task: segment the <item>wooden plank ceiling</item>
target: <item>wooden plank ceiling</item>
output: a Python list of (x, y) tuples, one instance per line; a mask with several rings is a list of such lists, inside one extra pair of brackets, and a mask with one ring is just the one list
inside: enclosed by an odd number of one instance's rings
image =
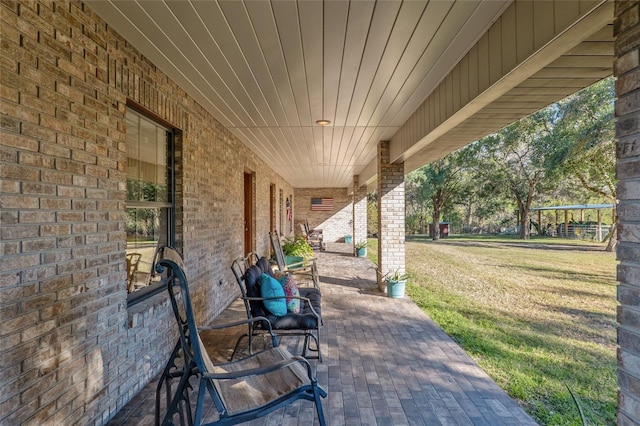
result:
[[(295, 187), (346, 187), (375, 158), (377, 141), (390, 139), (509, 5), (511, 0), (481, 1), (464, 0), (436, 1), (323, 1), (317, 0), (243, 1), (235, 0), (197, 1), (89, 0), (88, 5), (134, 46), (181, 86), (217, 119)], [(530, 92), (524, 84), (508, 94), (516, 100), (535, 103), (539, 92)], [(497, 104), (484, 114), (503, 114), (510, 106)], [(567, 62), (559, 61), (554, 69), (561, 74)], [(319, 119), (331, 120), (331, 124), (323, 127), (316, 124)], [(441, 151), (451, 150), (451, 141)], [(464, 126), (459, 128), (460, 136), (465, 133)], [(476, 121), (486, 118), (479, 114)]]

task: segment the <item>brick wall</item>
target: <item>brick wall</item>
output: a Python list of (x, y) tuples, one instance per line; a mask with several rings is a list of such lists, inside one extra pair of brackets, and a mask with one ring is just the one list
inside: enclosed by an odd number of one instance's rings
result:
[[(396, 271), (405, 272), (405, 200), (404, 177), (404, 163), (390, 163), (389, 148), (389, 142), (381, 141), (378, 146), (378, 220), (379, 224), (378, 245), (378, 270), (383, 274)], [(386, 291), (386, 287), (379, 282), (380, 288)]]
[(617, 175), (619, 182), (617, 190), (619, 200), (618, 213), (618, 223), (619, 241), (617, 256), (620, 263), (617, 271), (618, 285), (618, 345), (618, 380), (619, 384), (618, 403), (618, 425), (640, 425), (640, 123), (640, 6), (639, 2), (617, 1), (615, 7), (616, 60), (614, 64), (614, 72), (617, 78), (616, 86), (617, 98), (615, 111), (617, 119), (616, 127), (618, 139), (617, 148)]
[(243, 171), (255, 172), (255, 247), (260, 254), (268, 251), (269, 185), (292, 195), (294, 189), (244, 147), (238, 140), (173, 82), (79, 1), (31, 2), (3, 1), (0, 5), (2, 47), (0, 93), (2, 140), (0, 148), (1, 229), (0, 302), (0, 424), (103, 424), (161, 369), (176, 337), (166, 298), (162, 293), (128, 310), (126, 305), (125, 238), (125, 115), (128, 101), (135, 102), (175, 127), (178, 131), (177, 220), (177, 244), (184, 256), (201, 323), (212, 319), (238, 294), (229, 267), (232, 259), (243, 253)]
[[(295, 203), (294, 219), (296, 235), (300, 233), (299, 224), (306, 219), (309, 223), (310, 229), (323, 229), (323, 240), (326, 242), (344, 241), (344, 235), (352, 235), (352, 197), (347, 194), (346, 188), (296, 188), (294, 193)], [(334, 208), (330, 211), (311, 211), (311, 198), (333, 198)]]

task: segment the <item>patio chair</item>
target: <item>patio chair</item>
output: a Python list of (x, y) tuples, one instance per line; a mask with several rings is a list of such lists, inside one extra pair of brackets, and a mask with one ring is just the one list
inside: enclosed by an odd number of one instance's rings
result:
[(272, 247), (273, 248), (279, 270), (283, 273), (289, 272), (306, 280), (311, 280), (315, 288), (320, 289), (320, 283), (318, 271), (315, 258), (305, 259), (301, 257), (285, 256), (282, 247), (281, 240), (276, 230), (275, 232), (269, 234)]
[[(251, 321), (247, 324), (248, 332), (239, 337), (231, 357), (232, 361), (240, 347), (241, 342), (246, 338), (248, 339), (248, 350), (251, 355), (253, 351), (253, 341), (256, 336), (263, 335), (268, 329), (278, 336), (304, 336), (302, 356), (309, 359), (317, 359), (322, 363), (322, 356), (320, 348), (320, 327), (323, 323), (321, 315), (321, 292), (315, 288), (299, 288), (300, 296), (287, 296), (288, 299), (300, 299), (300, 313), (287, 312), (284, 316), (278, 316), (269, 312), (264, 305), (265, 300), (274, 299), (261, 297), (260, 286), (263, 273), (275, 278), (267, 258), (262, 257), (253, 265), (249, 265), (247, 258), (241, 258), (234, 259), (231, 268), (238, 283), (248, 319), (261, 318), (266, 318), (269, 323)], [(318, 353), (311, 356), (310, 353)]]
[(307, 226), (303, 223), (299, 223), (301, 235), (309, 244), (313, 250), (324, 250), (324, 246), (323, 242), (322, 235), (318, 234), (314, 234), (312, 235), (307, 232)]
[(310, 229), (309, 223), (307, 219), (304, 220), (304, 225), (306, 233), (311, 237), (317, 237), (321, 239), (322, 239), (323, 235), (323, 233), (322, 229)]
[[(156, 425), (160, 422), (159, 404), (162, 384), (167, 386), (167, 409), (161, 425), (186, 424), (202, 425), (205, 412), (211, 411), (205, 405), (205, 399), (208, 395), (217, 412), (217, 418), (205, 425), (228, 425), (242, 423), (262, 416), (300, 399), (314, 402), (320, 425), (325, 425), (321, 399), (327, 396), (326, 391), (320, 387), (308, 361), (302, 357), (292, 355), (285, 349), (279, 346), (275, 335), (271, 332), (273, 347), (236, 361), (222, 364), (213, 364), (198, 333), (203, 330), (216, 330), (252, 322), (260, 322), (269, 323), (265, 318), (255, 318), (230, 324), (205, 327), (197, 327), (191, 302), (188, 283), (180, 256), (171, 249), (165, 249), (164, 255), (158, 262), (158, 271), (167, 270), (167, 288), (179, 332), (179, 339), (161, 377), (156, 396)], [(195, 412), (192, 416), (189, 394), (193, 377), (197, 377), (198, 391)], [(171, 393), (170, 381), (180, 377), (175, 393)]]

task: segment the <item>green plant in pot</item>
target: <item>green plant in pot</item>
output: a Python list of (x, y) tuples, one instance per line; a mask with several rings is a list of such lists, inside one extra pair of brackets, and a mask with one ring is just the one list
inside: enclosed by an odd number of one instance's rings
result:
[(396, 269), (395, 271), (390, 271), (385, 274), (381, 274), (377, 268), (375, 268), (377, 273), (379, 277), (380, 282), (385, 283), (388, 297), (395, 298), (403, 298), (405, 293), (405, 288), (408, 277), (408, 274), (400, 272), (400, 269)]
[(366, 256), (366, 252), (367, 242), (366, 240), (362, 240), (355, 244), (356, 256), (359, 257), (364, 257)]
[(309, 244), (304, 238), (300, 236), (296, 236), (295, 238), (285, 238), (285, 239), (282, 245), (282, 249), (285, 256), (285, 262), (289, 264), (301, 262), (305, 259), (313, 258), (313, 249)]

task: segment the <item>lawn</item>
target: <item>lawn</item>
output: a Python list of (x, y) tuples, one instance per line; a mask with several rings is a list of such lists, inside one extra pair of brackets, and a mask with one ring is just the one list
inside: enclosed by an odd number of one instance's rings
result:
[[(615, 425), (617, 393), (616, 374), (616, 305), (615, 254), (603, 252), (603, 244), (548, 238), (541, 238), (524, 241), (513, 238), (484, 237), (450, 238), (432, 242), (428, 238), (413, 238), (407, 239), (406, 250), (407, 269), (410, 275), (407, 293), (418, 305), (476, 360), (483, 369), (542, 425), (582, 425), (579, 410), (571, 394), (578, 400), (589, 425)], [(375, 253), (377, 240), (372, 240), (369, 251)]]

